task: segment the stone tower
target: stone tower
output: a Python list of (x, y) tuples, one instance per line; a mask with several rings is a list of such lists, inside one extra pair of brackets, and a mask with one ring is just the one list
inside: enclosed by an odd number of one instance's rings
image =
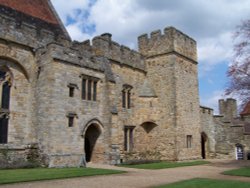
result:
[(222, 99), (219, 100), (219, 109), (220, 115), (224, 116), (224, 119), (227, 121), (237, 117), (237, 103), (235, 99), (230, 98), (226, 100)]
[[(154, 88), (158, 96), (163, 113), (162, 122), (163, 129), (168, 129), (172, 133), (169, 140), (165, 140), (166, 144), (170, 144), (170, 140), (174, 140), (174, 148), (173, 159), (178, 160), (184, 160), (187, 156), (197, 158), (201, 157), (200, 149), (200, 129), (199, 108), (198, 83), (197, 72), (197, 58), (196, 43), (193, 39), (172, 27), (164, 28), (164, 32), (162, 35), (160, 30), (152, 32), (149, 38), (146, 33), (138, 38), (139, 48), (139, 52), (145, 56), (146, 60), (147, 79)], [(172, 151), (170, 147), (168, 151)]]

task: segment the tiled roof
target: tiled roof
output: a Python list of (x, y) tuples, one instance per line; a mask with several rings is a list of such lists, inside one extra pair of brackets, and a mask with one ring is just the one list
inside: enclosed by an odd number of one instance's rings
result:
[(0, 4), (13, 9), (15, 10), (23, 13), (40, 19), (49, 23), (58, 24), (59, 24), (53, 13), (53, 12), (48, 4), (48, 1), (46, 0), (0, 0)]
[(240, 114), (243, 115), (250, 115), (250, 101), (249, 101), (243, 110)]
[(12, 17), (18, 22), (25, 22), (33, 25), (37, 27), (37, 28), (50, 30), (58, 35), (62, 35), (66, 37), (67, 39), (71, 39), (70, 38), (66, 30), (54, 9), (50, 1), (51, 0), (0, 0), (0, 14), (3, 14)]

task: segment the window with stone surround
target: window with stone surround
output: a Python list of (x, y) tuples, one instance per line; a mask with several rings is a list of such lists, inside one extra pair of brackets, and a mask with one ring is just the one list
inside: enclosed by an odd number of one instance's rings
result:
[(0, 67), (0, 143), (3, 144), (7, 143), (8, 141), (8, 130), (9, 112), (10, 96), (11, 86), (11, 82), (12, 84), (11, 77), (11, 73), (3, 68)]
[(123, 85), (122, 96), (122, 107), (128, 109), (132, 108), (131, 107), (131, 91), (133, 87), (129, 85), (125, 84)]
[(133, 131), (135, 127), (136, 126), (124, 126), (124, 150), (128, 152), (131, 152), (133, 149)]
[(67, 117), (68, 119), (68, 127), (74, 127), (75, 121), (75, 117), (76, 119), (77, 115), (76, 113), (68, 113)]
[(96, 101), (97, 99), (97, 86), (99, 79), (94, 77), (84, 75), (80, 76), (82, 77), (82, 100)]
[(187, 148), (192, 148), (192, 135), (187, 135), (186, 140), (187, 144)]
[(74, 97), (75, 93), (75, 89), (77, 89), (78, 88), (76, 84), (70, 83), (69, 85), (68, 83), (69, 93), (69, 97)]

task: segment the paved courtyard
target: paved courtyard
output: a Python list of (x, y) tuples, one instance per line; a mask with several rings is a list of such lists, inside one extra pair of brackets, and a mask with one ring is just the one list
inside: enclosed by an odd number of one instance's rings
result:
[(22, 183), (7, 185), (0, 186), (2, 188), (86, 188), (84, 187), (93, 188), (144, 188), (178, 181), (183, 180), (194, 178), (209, 178), (218, 179), (237, 180), (241, 181), (250, 182), (250, 178), (245, 177), (229, 176), (224, 175), (220, 174), (221, 172), (232, 169), (238, 168), (244, 166), (250, 166), (250, 161), (229, 161), (213, 160), (211, 164), (205, 165), (186, 167), (173, 168), (169, 169), (155, 170), (148, 170), (125, 168), (105, 165), (89, 164), (89, 167), (103, 168), (124, 170), (128, 172), (124, 174), (98, 176), (77, 178), (57, 180), (43, 181), (38, 182)]

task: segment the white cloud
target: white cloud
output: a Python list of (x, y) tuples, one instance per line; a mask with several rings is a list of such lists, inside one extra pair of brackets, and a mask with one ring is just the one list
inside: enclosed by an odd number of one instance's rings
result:
[(232, 32), (227, 32), (220, 34), (217, 38), (213, 38), (211, 37), (202, 39), (198, 45), (198, 57), (200, 65), (200, 71), (199, 73), (200, 77), (205, 76), (206, 76), (206, 73), (212, 70), (213, 70), (214, 66), (220, 63), (230, 62), (232, 54), (233, 45), (232, 40)]
[(79, 10), (85, 10), (89, 8), (89, 6), (90, 0), (72, 0), (68, 1), (62, 0), (51, 0), (51, 1), (55, 7), (59, 15), (63, 22), (64, 23), (66, 24), (67, 20), (68, 15), (69, 16), (73, 18), (77, 18), (75, 17), (77, 16), (75, 11), (78, 9)]
[(83, 41), (83, 39), (90, 39), (92, 36), (86, 33), (83, 33), (81, 29), (81, 25), (80, 27), (79, 24), (75, 23), (76, 24), (71, 24), (66, 27), (67, 31), (71, 34), (71, 37), (75, 40), (79, 41)]

